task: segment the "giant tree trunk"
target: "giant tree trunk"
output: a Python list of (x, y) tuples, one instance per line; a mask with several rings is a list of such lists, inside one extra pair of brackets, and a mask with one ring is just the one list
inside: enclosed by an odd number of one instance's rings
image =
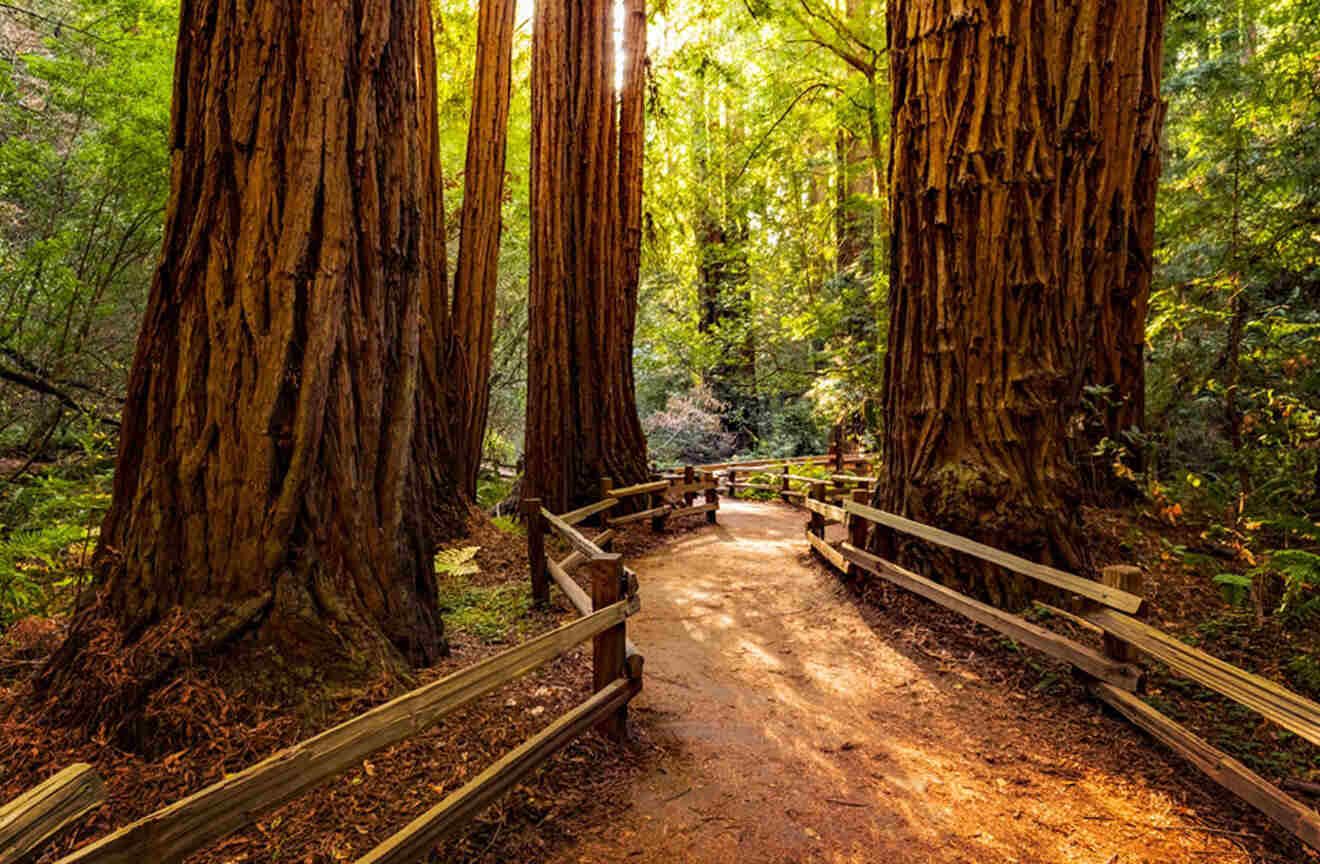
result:
[(541, 498), (547, 507), (561, 511), (574, 502), (597, 498), (600, 477), (608, 475), (621, 483), (639, 482), (647, 477), (646, 454), (631, 384), (631, 337), (636, 293), (623, 280), (624, 236), (631, 236), (623, 221), (620, 187), (640, 180), (641, 161), (628, 163), (637, 180), (621, 179), (619, 130), (614, 88), (613, 4), (602, 0), (546, 0), (537, 4), (535, 15), (532, 84), (532, 220), (526, 459), (527, 496)]
[(501, 217), (511, 82), (512, 46), (516, 3), (512, 0), (481, 0), (479, 12), (473, 95), (467, 146), (460, 244), (456, 267), (453, 304), (455, 368), (452, 413), (456, 478), (468, 498), (475, 498), (487, 420), (501, 229)]
[[(261, 677), (306, 680), (372, 673), (430, 661), (445, 650), (432, 559), (438, 535), (462, 526), (440, 502), (453, 497), (450, 479), (432, 467), (443, 462), (438, 382), (444, 371), (432, 368), (447, 337), (432, 29), (426, 0), (387, 0), (366, 4), (301, 0), (184, 0), (177, 55), (171, 143), (174, 171), (163, 246), (130, 379), (113, 494), (94, 560), (103, 593), (42, 676), (72, 712), (133, 711), (174, 664), (224, 652), (240, 643), (262, 655)], [(98, 625), (139, 662), (131, 682), (98, 675)], [(121, 690), (107, 695), (93, 680)], [(133, 652), (157, 638), (161, 647)]]
[[(885, 386), (885, 481), (876, 496), (880, 506), (1043, 562), (1085, 572), (1091, 566), (1080, 533), (1080, 487), (1070, 451), (1079, 444), (1074, 420), (1083, 384), (1105, 371), (1129, 390), (1138, 370), (1112, 360), (1132, 357), (1135, 322), (1144, 312), (1144, 291), (1124, 281), (1150, 261), (1151, 238), (1133, 227), (1146, 215), (1128, 206), (1152, 180), (1162, 0), (1130, 4), (1044, 0), (1010, 4), (952, 3), (948, 0), (891, 0), (889, 20), (893, 101), (890, 333)], [(1025, 587), (987, 569), (911, 546), (906, 553), (942, 575), (1011, 605), (1024, 599)], [(1151, 141), (1151, 151), (1132, 150), (1135, 141)]]

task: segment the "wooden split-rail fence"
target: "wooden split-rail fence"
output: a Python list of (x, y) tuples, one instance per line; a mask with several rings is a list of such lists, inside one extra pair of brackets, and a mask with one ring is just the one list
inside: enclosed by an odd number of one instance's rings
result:
[[(464, 828), (478, 813), (565, 746), (591, 728), (618, 740), (626, 734), (626, 705), (642, 688), (643, 657), (627, 637), (625, 620), (640, 609), (637, 580), (618, 555), (603, 550), (620, 526), (647, 519), (660, 531), (669, 517), (703, 513), (713, 522), (718, 508), (714, 479), (689, 467), (680, 477), (617, 489), (603, 479), (604, 501), (565, 514), (553, 515), (530, 500), (528, 542), (534, 595), (541, 602), (549, 601), (549, 575), (581, 616), (549, 632), (398, 697), (175, 802), (63, 857), (58, 864), (137, 864), (180, 861), (362, 762), (370, 755), (425, 730), (458, 709), (591, 640), (593, 644), (593, 696), (550, 724), (361, 858), (357, 864), (400, 864), (424, 858), (438, 845)], [(69, 767), (0, 808), (0, 864), (19, 861), (104, 801), (101, 780), (89, 765)], [(574, 550), (563, 561), (546, 561), (543, 533), (548, 527)], [(623, 500), (640, 496), (652, 505), (623, 517), (609, 518), (606, 512)], [(606, 531), (589, 540), (574, 527), (594, 515), (602, 521)], [(590, 595), (568, 575), (578, 564), (590, 570)], [(677, 505), (664, 501), (664, 494), (678, 495)], [(705, 494), (704, 504), (693, 503), (698, 492)]]
[[(1030, 561), (961, 536), (870, 507), (866, 490), (857, 490), (839, 505), (827, 501), (823, 482), (814, 481), (813, 491), (802, 503), (811, 514), (805, 537), (820, 558), (854, 578), (864, 573), (882, 578), (1071, 666), (1085, 678), (1092, 693), (1231, 792), (1275, 821), (1312, 848), (1320, 851), (1320, 815), (1139, 698), (1146, 685), (1140, 659), (1145, 656), (1257, 713), (1310, 743), (1320, 745), (1320, 705), (1259, 676), (1214, 657), (1145, 622), (1141, 570), (1128, 566), (1105, 567), (1099, 582)], [(891, 531), (969, 555), (1061, 590), (1074, 598), (1076, 613), (1047, 606), (1050, 611), (1102, 633), (1102, 650), (1095, 649), (923, 577), (867, 551), (873, 531)], [(825, 541), (825, 527), (832, 523), (846, 526), (847, 539), (836, 545)]]

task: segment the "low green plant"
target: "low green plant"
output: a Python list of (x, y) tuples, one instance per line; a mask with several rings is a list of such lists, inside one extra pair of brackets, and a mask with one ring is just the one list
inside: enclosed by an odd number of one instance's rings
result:
[(1274, 550), (1259, 570), (1267, 570), (1279, 573), (1284, 579), (1284, 592), (1280, 612), (1288, 620), (1294, 623), (1304, 622), (1320, 614), (1320, 582), (1320, 555), (1300, 549)]
[(442, 576), (438, 592), (438, 606), (447, 627), (459, 632), (468, 633), (488, 643), (508, 642), (522, 633), (532, 602), (529, 585), (473, 586), (468, 577), (482, 572), (474, 557), (481, 547), (469, 546), (441, 550), (435, 557), (436, 572)]
[(526, 617), (532, 606), (532, 598), (529, 586), (512, 584), (486, 587), (472, 586), (465, 575), (452, 575), (441, 584), (439, 594), (439, 607), (447, 628), (472, 635), (488, 643), (503, 643), (517, 640), (527, 626)]
[(1212, 579), (1217, 584), (1226, 603), (1236, 607), (1245, 606), (1249, 599), (1253, 580), (1251, 575), (1231, 572), (1221, 572)]
[(1298, 654), (1289, 660), (1286, 667), (1290, 681), (1299, 689), (1313, 697), (1320, 697), (1320, 663), (1314, 655), (1308, 654)]
[(435, 569), (438, 574), (453, 576), (460, 576), (473, 575), (480, 572), (480, 568), (475, 559), (476, 553), (481, 549), (477, 545), (468, 547), (458, 547), (440, 550), (435, 557)]
[(499, 516), (492, 519), (492, 523), (500, 530), (506, 533), (519, 536), (526, 536), (526, 526), (510, 516)]
[(97, 458), (89, 452), (92, 458), (49, 468), (41, 473), (15, 479), (0, 488), (0, 630), (22, 617), (55, 613), (54, 602), (77, 577), (67, 555), (70, 548), (94, 543), (99, 523), (109, 503), (112, 462), (107, 458)]

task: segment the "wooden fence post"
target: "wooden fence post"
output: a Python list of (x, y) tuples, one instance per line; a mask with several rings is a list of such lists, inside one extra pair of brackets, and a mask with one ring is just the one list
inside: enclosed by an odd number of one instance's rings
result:
[[(603, 500), (610, 497), (610, 493), (614, 487), (613, 477), (605, 476), (600, 477), (600, 499)], [(602, 532), (609, 529), (609, 520), (608, 511), (602, 511), (599, 515), (599, 526)], [(607, 551), (611, 541), (606, 541), (605, 545), (601, 547)], [(622, 512), (628, 512), (626, 508)]]
[(787, 461), (782, 468), (781, 489), (781, 498), (788, 499), (783, 493), (790, 491), (790, 477), (789, 479), (790, 467)]
[[(1140, 568), (1128, 565), (1113, 565), (1102, 568), (1101, 579), (1102, 584), (1135, 594), (1140, 595), (1142, 591), (1143, 576)], [(1140, 651), (1135, 645), (1117, 638), (1106, 632), (1103, 637), (1103, 649), (1106, 656), (1124, 663), (1137, 663), (1140, 658)]]
[[(704, 498), (707, 505), (718, 505), (718, 496), (717, 489), (713, 487), (716, 481), (713, 471), (702, 475), (706, 480), (712, 484), (712, 488), (705, 490)], [(706, 512), (706, 518), (709, 524), (715, 524), (717, 520), (717, 513), (715, 508)]]
[[(867, 541), (868, 521), (850, 512), (847, 517), (848, 542), (856, 548), (866, 550)], [(860, 488), (853, 491), (851, 497), (854, 502), (864, 504), (869, 504), (869, 497), (865, 488)], [(860, 579), (863, 575), (864, 571), (854, 563), (850, 562), (847, 571), (847, 576), (851, 579)]]
[(541, 502), (539, 498), (523, 499), (523, 510), (526, 517), (528, 555), (531, 577), (533, 600), (538, 606), (546, 606), (549, 602), (549, 582), (544, 545), (544, 520), (541, 514)]
[(737, 470), (731, 467), (728, 473), (728, 494), (730, 498), (737, 499), (736, 478)]
[[(685, 486), (695, 483), (695, 472), (693, 466), (687, 465), (684, 469), (684, 481)], [(689, 507), (693, 506), (695, 499), (695, 493), (687, 490), (684, 494), (685, 507)]]
[[(824, 539), (825, 533), (825, 523), (824, 516), (815, 511), (811, 511), (809, 529), (811, 533), (820, 538)], [(823, 503), (825, 500), (825, 484), (820, 481), (814, 481), (811, 485), (811, 490), (810, 494), (812, 499)]]
[[(664, 531), (667, 514), (663, 513), (651, 516), (651, 530), (655, 533), (660, 533)], [(664, 493), (660, 492), (648, 496), (649, 508), (654, 509), (664, 505)]]
[[(593, 676), (594, 692), (599, 692), (619, 678), (625, 676), (626, 646), (626, 622), (621, 622), (593, 638)], [(621, 555), (591, 561), (593, 609), (602, 609), (622, 599), (625, 575)], [(627, 707), (621, 707), (597, 726), (599, 732), (617, 742), (626, 738)]]

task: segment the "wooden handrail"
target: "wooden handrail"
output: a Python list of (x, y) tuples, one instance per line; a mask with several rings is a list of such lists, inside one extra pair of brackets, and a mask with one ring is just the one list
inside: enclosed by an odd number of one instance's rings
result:
[[(593, 604), (591, 598), (568, 573), (569, 567), (582, 563), (587, 559), (575, 552), (561, 563), (551, 561), (547, 563), (551, 578), (568, 599), (570, 603), (581, 616), (588, 616), (592, 614)], [(630, 677), (640, 678), (644, 664), (644, 658), (629, 637), (626, 643), (627, 665)], [(628, 600), (636, 602), (635, 590), (637, 582), (636, 575), (625, 567), (623, 571), (630, 590), (635, 593)]]
[(461, 828), (478, 813), (560, 749), (624, 705), (641, 690), (641, 681), (619, 678), (519, 746), (403, 829), (358, 860), (357, 864), (407, 864), (425, 858), (434, 847)]
[(612, 518), (608, 521), (611, 526), (618, 526), (648, 519), (669, 512), (671, 508), (667, 505), (657, 507), (640, 511), (625, 516)]
[(1086, 646), (1063, 637), (1017, 616), (976, 600), (916, 574), (845, 542), (840, 549), (843, 557), (861, 568), (884, 578), (932, 601), (1072, 665), (1101, 680), (1129, 690), (1136, 689), (1141, 678), (1139, 671), (1128, 665), (1117, 662)]
[(848, 512), (842, 507), (832, 505), (822, 500), (818, 500), (809, 497), (804, 500), (803, 505), (807, 510), (820, 514), (826, 518), (840, 523), (845, 522), (848, 516)]
[(1102, 683), (1095, 683), (1091, 691), (1132, 722), (1190, 762), (1217, 783), (1277, 822), (1314, 849), (1320, 849), (1320, 819), (1314, 810), (1304, 806), (1241, 764), (1133, 695)]
[(1112, 610), (1105, 609), (1082, 614), (1083, 618), (1164, 663), (1176, 672), (1205, 686), (1249, 708), (1313, 744), (1320, 745), (1320, 705), (1266, 679), (1223, 661), (1145, 623)]
[(55, 834), (104, 802), (103, 782), (90, 764), (78, 763), (69, 766), (0, 807), (0, 864), (8, 864), (21, 860)]
[(615, 560), (621, 557), (615, 553), (608, 553), (602, 550), (563, 519), (541, 507), (541, 515), (552, 528), (570, 545), (585, 555), (587, 560)]
[(666, 479), (652, 482), (639, 484), (626, 487), (611, 489), (611, 495), (616, 498), (621, 498), (658, 492), (665, 491), (670, 485)]
[(977, 557), (1039, 581), (1059, 587), (1126, 613), (1138, 613), (1144, 604), (1142, 597), (1044, 565), (1039, 564), (981, 543), (856, 502), (846, 501), (843, 506), (847, 512), (860, 516), (870, 521), (942, 546)]
[(616, 506), (619, 502), (617, 496), (613, 495), (597, 502), (560, 515), (556, 517), (567, 525), (575, 525), (596, 514)]
[(211, 785), (69, 854), (58, 863), (91, 862), (98, 864), (134, 864), (182, 861), (185, 857), (350, 768), (374, 752), (397, 743), (425, 729), (458, 708), (524, 674), (623, 621), (641, 606), (636, 596), (579, 619), (392, 700)]

